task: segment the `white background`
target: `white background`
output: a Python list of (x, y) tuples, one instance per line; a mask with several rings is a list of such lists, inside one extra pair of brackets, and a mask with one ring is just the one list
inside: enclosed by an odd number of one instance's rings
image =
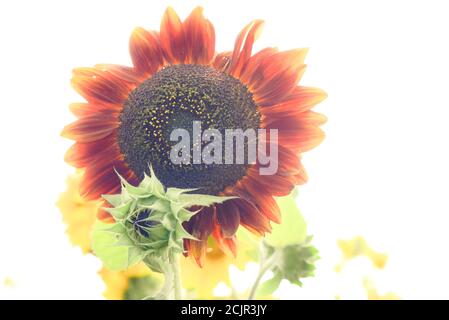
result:
[[(72, 118), (67, 107), (69, 103), (81, 99), (70, 87), (71, 68), (102, 63), (130, 64), (128, 53), (128, 38), (135, 25), (158, 30), (161, 14), (170, 3), (184, 19), (197, 3), (205, 7), (205, 15), (215, 24), (218, 50), (230, 50), (241, 28), (253, 18), (263, 18), (267, 23), (255, 49), (277, 45), (281, 50), (309, 46), (308, 69), (301, 84), (324, 88), (330, 97), (316, 109), (326, 114), (329, 120), (324, 128), (328, 137), (321, 146), (304, 157), (311, 181), (301, 189), (298, 204), (306, 218), (321, 256), (316, 277), (305, 282), (304, 288), (299, 290), (283, 284), (281, 294), (282, 298), (333, 298), (337, 293), (346, 298), (364, 298), (358, 279), (367, 269), (366, 263), (355, 264), (347, 274), (337, 276), (332, 270), (339, 257), (336, 240), (361, 234), (366, 237), (375, 249), (388, 253), (390, 257), (387, 268), (375, 277), (380, 291), (394, 291), (404, 298), (449, 298), (449, 262), (447, 246), (449, 242), (449, 223), (448, 184), (449, 178), (448, 127), (449, 22), (447, 1), (208, 1), (0, 1), (0, 148), (1, 152), (0, 261), (0, 298), (100, 298), (104, 286), (96, 274), (101, 264), (94, 258), (82, 255), (79, 249), (71, 247), (65, 235), (60, 215), (54, 204), (59, 194), (65, 187), (65, 177), (74, 170), (63, 163), (63, 154), (71, 142), (59, 138), (60, 131)], [(12, 288), (1, 282), (7, 277), (15, 281)]]

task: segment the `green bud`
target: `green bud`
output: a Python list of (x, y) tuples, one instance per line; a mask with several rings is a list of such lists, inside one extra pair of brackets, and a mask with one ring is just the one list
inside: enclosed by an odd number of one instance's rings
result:
[[(173, 254), (178, 254), (184, 252), (183, 243), (184, 239), (197, 240), (184, 229), (183, 224), (197, 213), (188, 209), (194, 206), (209, 206), (215, 203), (221, 203), (234, 197), (222, 197), (199, 194), (190, 194), (195, 189), (164, 188), (151, 168), (151, 176), (145, 175), (143, 179), (138, 186), (133, 186), (120, 176), (122, 187), (120, 194), (112, 195), (104, 195), (103, 198), (112, 206), (104, 209), (114, 217), (115, 222), (111, 224), (98, 223), (94, 231), (93, 240), (94, 252), (106, 263), (113, 260), (114, 264), (109, 265), (113, 269), (123, 269), (143, 260), (161, 259), (165, 261)], [(113, 257), (109, 255), (120, 252), (119, 257)], [(108, 233), (107, 237), (103, 233)], [(115, 250), (110, 248), (115, 246)]]

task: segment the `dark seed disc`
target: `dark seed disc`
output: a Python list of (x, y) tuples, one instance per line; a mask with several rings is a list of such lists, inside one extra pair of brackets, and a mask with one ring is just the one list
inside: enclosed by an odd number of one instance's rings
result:
[[(225, 150), (224, 145), (225, 129), (258, 129), (260, 122), (260, 117), (252, 96), (247, 87), (234, 77), (218, 71), (211, 67), (199, 65), (174, 65), (163, 68), (130, 93), (120, 116), (121, 123), (118, 132), (119, 145), (126, 162), (139, 178), (143, 178), (143, 173), (147, 171), (150, 163), (153, 167), (157, 176), (166, 187), (191, 188), (200, 188), (198, 192), (208, 194), (217, 194), (236, 182), (246, 174), (247, 164), (224, 164)], [(223, 139), (223, 164), (192, 164), (174, 164), (170, 159), (170, 151), (177, 141), (170, 141), (171, 131), (180, 127), (190, 132), (191, 156), (193, 151), (192, 138), (192, 126), (194, 121), (201, 121), (202, 129), (216, 129), (221, 132)], [(203, 147), (209, 142), (201, 142)]]

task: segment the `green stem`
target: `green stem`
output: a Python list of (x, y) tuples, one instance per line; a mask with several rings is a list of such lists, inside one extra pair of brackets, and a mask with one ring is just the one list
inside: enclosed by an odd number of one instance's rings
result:
[(248, 300), (254, 300), (258, 288), (260, 284), (260, 282), (262, 278), (265, 274), (268, 271), (273, 267), (278, 259), (279, 253), (280, 252), (276, 251), (268, 258), (270, 259), (265, 260), (263, 256), (261, 259), (259, 272), (254, 283), (251, 288)]
[(173, 272), (174, 288), (175, 300), (180, 300), (182, 299), (181, 288), (182, 288), (181, 283), (180, 269), (179, 262), (179, 255), (177, 254), (171, 254), (170, 257), (170, 263), (172, 267)]
[(164, 283), (162, 287), (156, 296), (152, 297), (148, 297), (144, 298), (144, 300), (151, 299), (161, 299), (165, 300), (168, 299), (171, 294), (173, 290), (173, 272), (171, 267), (163, 263), (158, 261), (151, 264), (144, 260), (144, 261), (148, 268), (152, 269), (153, 266), (154, 268), (154, 263), (157, 263), (158, 269), (161, 270), (164, 275)]

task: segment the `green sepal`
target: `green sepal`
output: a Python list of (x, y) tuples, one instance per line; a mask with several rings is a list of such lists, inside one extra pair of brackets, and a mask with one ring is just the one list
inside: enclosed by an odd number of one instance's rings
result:
[(173, 231), (175, 228), (177, 224), (177, 221), (173, 213), (168, 213), (164, 215), (160, 221), (163, 227), (169, 231)]
[(92, 236), (93, 242), (92, 248), (95, 255), (101, 259), (107, 268), (115, 271), (124, 270), (139, 262), (142, 259), (143, 255), (129, 254), (129, 246), (121, 246), (117, 245), (117, 234), (110, 232), (111, 224), (99, 222), (98, 220), (95, 224)]
[(176, 233), (178, 237), (178, 238), (183, 239), (187, 239), (199, 241), (199, 239), (198, 239), (186, 231), (184, 227), (181, 225), (177, 225), (176, 228)]
[[(151, 165), (150, 168), (151, 177), (149, 177), (145, 175), (148, 179), (147, 180), (152, 189), (151, 192), (156, 195), (160, 197), (166, 197), (165, 193), (165, 189), (163, 185), (160, 181), (155, 174), (153, 169)], [(144, 184), (145, 186), (145, 181)]]
[(105, 194), (107, 195), (102, 195), (102, 198), (106, 200), (109, 204), (115, 207), (120, 205), (123, 201), (122, 200), (122, 196), (121, 194), (117, 194), (109, 195)]
[(130, 247), (134, 247), (134, 243), (129, 236), (125, 234), (121, 234), (118, 239), (115, 243), (116, 246)]
[(178, 216), (178, 212), (183, 209), (184, 209), (184, 205), (181, 203), (175, 201), (171, 201), (173, 202), (170, 202), (170, 211), (174, 213), (177, 218)]
[(125, 227), (120, 223), (114, 223), (109, 225), (111, 226), (109, 227), (105, 227), (104, 231), (105, 231), (117, 234), (123, 234), (125, 231)]
[(153, 203), (149, 204), (147, 204), (144, 202), (139, 203), (140, 207), (156, 211), (162, 212), (166, 212), (170, 210), (170, 204), (165, 201), (158, 199), (160, 200), (156, 200), (150, 199), (153, 200)]
[(125, 188), (129, 196), (134, 199), (144, 198), (148, 196), (148, 193), (144, 188), (138, 187), (133, 186), (129, 183), (122, 177), (119, 175), (122, 184), (122, 188)]
[(180, 221), (186, 221), (190, 220), (190, 218), (194, 216), (200, 210), (196, 211), (190, 211), (186, 209), (183, 208), (178, 211), (178, 217)]
[(166, 194), (168, 199), (173, 200), (177, 200), (181, 194), (186, 193), (192, 192), (198, 190), (198, 188), (184, 189), (177, 188), (171, 187), (173, 188), (168, 188)]
[(198, 206), (202, 206), (206, 207), (216, 203), (222, 203), (228, 200), (237, 198), (238, 197), (230, 196), (218, 196), (198, 194), (180, 194), (179, 197), (179, 201), (182, 206), (183, 207)]
[(108, 207), (102, 208), (109, 213), (116, 219), (123, 219), (127, 214), (130, 210), (132, 203), (132, 201), (128, 201), (125, 203), (119, 203), (118, 206), (109, 208), (110, 207)]

